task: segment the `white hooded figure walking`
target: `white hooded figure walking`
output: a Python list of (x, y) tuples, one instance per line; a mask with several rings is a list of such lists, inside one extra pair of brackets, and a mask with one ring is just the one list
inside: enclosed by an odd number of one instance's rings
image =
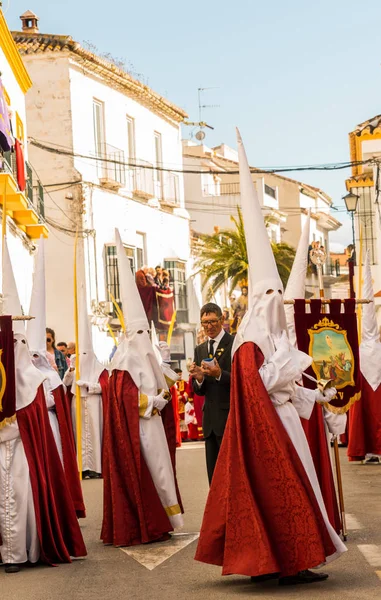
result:
[(78, 315), (79, 337), (79, 380), (75, 370), (76, 356), (71, 356), (70, 367), (66, 372), (63, 381), (66, 386), (71, 389), (73, 395), (72, 404), (72, 419), (75, 438), (77, 437), (76, 387), (80, 387), (81, 401), (81, 429), (82, 451), (82, 475), (84, 479), (101, 477), (102, 471), (103, 416), (103, 396), (107, 394), (108, 372), (105, 366), (98, 361), (93, 349), (91, 327), (87, 307), (83, 251), (83, 246), (80, 242), (78, 249), (78, 269), (81, 274), (78, 278)]
[[(125, 334), (112, 360), (108, 405), (105, 426), (104, 516), (101, 536), (104, 542), (116, 545), (129, 545), (167, 539), (169, 531), (182, 526), (183, 522), (167, 440), (160, 412), (166, 407), (170, 397), (166, 380), (151, 343), (147, 318), (118, 230), (115, 230), (123, 314), (125, 323)], [(148, 496), (145, 492), (149, 487), (151, 491)], [(149, 473), (149, 479), (145, 474), (147, 468)]]

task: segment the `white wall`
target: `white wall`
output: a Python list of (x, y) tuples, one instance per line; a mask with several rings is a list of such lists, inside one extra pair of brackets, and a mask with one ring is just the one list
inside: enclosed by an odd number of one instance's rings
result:
[[(128, 148), (127, 127), (126, 115), (135, 119), (135, 158), (155, 164), (155, 155), (154, 132), (160, 133), (162, 137), (162, 153), (163, 165), (167, 168), (182, 169), (182, 150), (180, 126), (171, 124), (163, 118), (138, 102), (119, 91), (112, 88), (89, 74), (85, 74), (72, 64), (70, 69), (72, 118), (73, 128), (73, 142), (74, 152), (87, 155), (94, 152), (93, 102), (94, 98), (104, 103), (106, 143), (127, 152)], [(83, 175), (84, 180), (93, 181), (97, 179), (94, 161), (87, 161), (77, 158), (75, 162), (76, 167)], [(184, 207), (183, 174), (177, 174), (180, 180), (179, 184), (180, 194), (180, 205)], [(168, 177), (164, 171), (163, 178)]]

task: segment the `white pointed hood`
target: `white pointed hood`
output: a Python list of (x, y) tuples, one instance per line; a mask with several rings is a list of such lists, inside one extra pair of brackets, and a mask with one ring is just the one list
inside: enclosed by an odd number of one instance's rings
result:
[[(305, 298), (305, 289), (308, 261), (309, 236), (310, 232), (310, 210), (307, 217), (299, 242), (291, 271), (285, 292), (285, 298), (290, 300), (295, 299), (301, 299)], [(288, 329), (290, 341), (293, 346), (297, 347), (295, 327), (294, 310), (294, 305), (285, 305), (285, 310)]]
[(156, 395), (159, 389), (168, 389), (165, 379), (158, 361), (155, 355), (149, 335), (149, 325), (144, 309), (119, 232), (115, 229), (122, 308), (126, 329), (126, 333), (115, 353), (111, 365), (111, 370), (123, 370), (128, 372), (132, 378), (139, 391), (149, 396)]
[[(4, 238), (2, 267), (3, 303), (3, 315), (20, 316), (23, 314), (15, 280), (6, 237)], [(24, 321), (13, 321), (13, 332), (25, 335), (25, 330)]]
[[(88, 311), (86, 289), (86, 280), (84, 256), (83, 239), (80, 239), (77, 248), (77, 283), (78, 305), (79, 352), (79, 375), (81, 380), (92, 385), (97, 384), (101, 375), (105, 369), (104, 365), (98, 361), (93, 349), (91, 326)], [(86, 389), (84, 386), (81, 390), (81, 396), (86, 394)], [(75, 391), (75, 381), (72, 387)]]
[(45, 271), (45, 256), (44, 239), (42, 235), (39, 242), (38, 252), (35, 263), (35, 268), (29, 314), (35, 318), (27, 322), (27, 336), (30, 353), (33, 363), (49, 381), (49, 387), (52, 391), (63, 384), (57, 372), (51, 366), (46, 356), (46, 304)]
[(362, 291), (362, 298), (373, 301), (368, 304), (363, 305), (362, 311), (362, 338), (360, 346), (360, 368), (363, 375), (374, 391), (378, 388), (381, 383), (381, 349), (380, 334), (377, 322), (370, 262), (369, 251), (367, 251), (365, 260), (364, 271), (364, 277)]
[(160, 343), (157, 334), (155, 326), (153, 320), (151, 323), (151, 340), (153, 349), (156, 357), (160, 366), (162, 366), (163, 362), (162, 353), (161, 355), (160, 348)]
[(267, 359), (275, 352), (274, 338), (280, 337), (283, 331), (287, 330), (286, 319), (283, 301), (283, 286), (278, 272), (255, 187), (252, 178), (241, 136), (237, 129), (242, 214), (243, 216), (249, 266), (249, 308), (239, 327), (233, 346), (233, 353), (246, 341), (253, 341), (259, 348)]
[[(14, 349), (15, 357), (16, 395), (16, 410), (20, 410), (33, 402), (36, 396), (38, 388), (43, 382), (45, 378), (43, 374), (32, 364), (25, 334), (24, 321), (13, 321), (13, 327), (15, 343)], [(21, 307), (9, 253), (6, 238), (4, 240), (2, 268), (3, 296), (3, 315), (22, 316)]]

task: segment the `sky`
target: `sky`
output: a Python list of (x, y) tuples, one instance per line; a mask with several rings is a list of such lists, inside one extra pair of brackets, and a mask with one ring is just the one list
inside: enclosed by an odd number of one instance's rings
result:
[[(198, 88), (213, 88), (202, 92), (202, 104), (219, 106), (203, 109), (202, 118), (215, 128), (208, 132), (205, 143), (211, 147), (223, 142), (235, 148), (235, 125), (240, 128), (251, 165), (259, 167), (336, 163), (349, 160), (348, 134), (359, 123), (381, 113), (381, 47), (379, 31), (381, 4), (380, 0), (320, 0), (314, 3), (303, 0), (234, 0), (193, 0), (189, 3), (176, 0), (113, 1), (87, 0), (67, 0), (63, 3), (50, 0), (3, 0), (3, 8), (10, 29), (20, 29), (19, 15), (29, 9), (40, 16), (40, 32), (71, 35), (78, 42), (90, 42), (95, 52), (110, 54), (125, 61), (129, 69), (155, 90), (186, 110), (191, 121), (198, 121)], [(338, 210), (332, 213), (345, 225), (331, 236), (332, 241), (346, 245), (351, 242), (351, 230), (342, 199), (349, 171), (292, 173), (288, 176), (321, 188), (331, 196)], [(184, 137), (189, 137), (195, 130), (184, 127)]]

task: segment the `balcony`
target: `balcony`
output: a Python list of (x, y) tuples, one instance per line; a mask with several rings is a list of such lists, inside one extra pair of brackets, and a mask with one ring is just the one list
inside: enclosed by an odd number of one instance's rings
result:
[(134, 196), (145, 199), (150, 199), (156, 197), (155, 190), (155, 185), (153, 164), (145, 161), (139, 160), (139, 165), (134, 168), (133, 187), (132, 191)]
[(48, 238), (48, 230), (45, 224), (44, 215), (44, 210), (43, 189), (41, 183), (37, 180), (34, 188), (33, 181), (33, 173), (29, 164), (25, 162), (26, 174), (26, 186), (25, 191), (21, 191), (18, 184), (18, 177), (15, 154), (8, 152), (0, 156), (0, 204), (4, 205), (4, 198), (7, 215), (11, 217), (22, 231), (32, 239), (37, 239), (42, 235)]
[(125, 174), (125, 158), (124, 151), (109, 144), (103, 144), (96, 156), (97, 158), (97, 174), (101, 186), (114, 191), (118, 191), (125, 186), (126, 181)]
[(162, 195), (161, 204), (172, 207), (179, 206), (180, 204), (180, 182), (179, 175), (176, 173), (168, 172), (163, 173), (164, 177), (164, 184), (162, 190)]

